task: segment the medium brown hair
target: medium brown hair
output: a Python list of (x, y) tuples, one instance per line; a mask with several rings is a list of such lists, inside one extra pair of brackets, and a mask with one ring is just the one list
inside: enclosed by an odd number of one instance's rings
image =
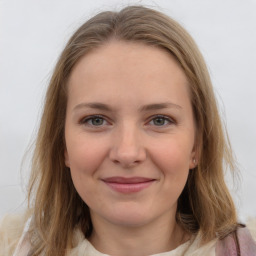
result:
[(136, 42), (164, 49), (172, 55), (182, 68), (188, 79), (190, 94), (197, 130), (197, 167), (190, 171), (187, 183), (178, 201), (176, 220), (186, 231), (192, 234), (201, 233), (203, 243), (217, 237), (222, 238), (237, 228), (237, 219), (234, 204), (224, 180), (224, 164), (233, 170), (233, 160), (230, 146), (224, 134), (210, 78), (204, 61), (195, 43), (191, 37), (177, 22), (157, 11), (141, 6), (129, 6), (118, 12), (103, 12), (95, 16), (82, 25), (74, 34), (68, 42), (57, 63), (49, 85), (34, 154), (29, 191), (29, 200), (33, 209), (33, 220), (31, 226), (31, 232), (32, 246), (31, 255), (39, 255), (43, 250), (46, 255), (64, 256), (67, 249), (72, 248), (72, 237), (75, 227), (80, 227), (87, 238), (91, 235), (92, 226), (88, 207), (75, 190), (70, 173), (64, 162), (65, 141), (64, 134), (67, 99), (67, 81), (71, 72), (78, 61), (89, 52), (112, 40), (116, 40)]

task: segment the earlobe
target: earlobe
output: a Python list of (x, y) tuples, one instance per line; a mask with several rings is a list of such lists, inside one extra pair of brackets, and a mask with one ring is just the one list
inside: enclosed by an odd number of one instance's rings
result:
[(65, 149), (64, 155), (65, 161), (65, 163), (66, 167), (70, 168), (69, 158), (67, 150)]
[[(198, 139), (195, 139), (193, 149), (192, 149), (190, 162), (189, 169), (193, 169), (197, 167), (199, 162), (199, 144)], [(197, 135), (196, 136), (197, 138)]]
[(196, 157), (193, 157), (191, 160), (191, 162), (189, 168), (190, 169), (194, 169), (197, 165), (197, 161)]
[(191, 157), (190, 162), (189, 169), (195, 169), (193, 168), (197, 167), (198, 163), (198, 158), (197, 151), (195, 148), (191, 154)]

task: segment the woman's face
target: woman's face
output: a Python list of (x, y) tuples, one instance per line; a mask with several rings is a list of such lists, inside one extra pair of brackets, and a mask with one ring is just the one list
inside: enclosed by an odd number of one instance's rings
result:
[(188, 88), (188, 83), (185, 75), (172, 56), (163, 50), (142, 44), (112, 41), (91, 52), (82, 58), (72, 71), (68, 84), (68, 99), (65, 128), (65, 138), (66, 142), (65, 163), (70, 169), (74, 185), (78, 193), (90, 209), (92, 221), (106, 221), (115, 225), (134, 226), (145, 225), (157, 220), (174, 218), (176, 212), (177, 200), (181, 193), (187, 180), (189, 169), (194, 168), (194, 160), (195, 128)]

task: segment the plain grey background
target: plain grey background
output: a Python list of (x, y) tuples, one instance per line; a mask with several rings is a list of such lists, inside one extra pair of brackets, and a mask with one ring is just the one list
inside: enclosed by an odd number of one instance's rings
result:
[(211, 76), (219, 103), (220, 110), (227, 127), (233, 148), (236, 155), (241, 175), (241, 184), (235, 187), (231, 185), (231, 178), (227, 176), (227, 181), (230, 187), (238, 208), (240, 219), (244, 220), (250, 216), (256, 217), (256, 76), (256, 0), (162, 0), (156, 1), (80, 0), (0, 0), (0, 217), (7, 213), (20, 212), (26, 205), (26, 183), (29, 172), (31, 150), (27, 153), (21, 169), (22, 158), (30, 146), (33, 150), (33, 143), (40, 118), (44, 94), (56, 61), (67, 40), (78, 26), (90, 17), (102, 10), (118, 10), (128, 4), (142, 4), (164, 12), (177, 20), (191, 33), (205, 57)]

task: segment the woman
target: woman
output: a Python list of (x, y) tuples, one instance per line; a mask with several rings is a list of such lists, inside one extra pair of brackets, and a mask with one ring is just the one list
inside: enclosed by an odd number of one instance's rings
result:
[(235, 207), (224, 180), (224, 163), (232, 170), (234, 166), (231, 149), (224, 135), (211, 83), (205, 63), (192, 38), (175, 21), (156, 11), (140, 6), (131, 6), (120, 11), (100, 13), (88, 21), (75, 32), (62, 53), (54, 71), (48, 90), (34, 155), (28, 198), (30, 203), (28, 213), (17, 220), (3, 220), (0, 247), (5, 255), (130, 255), (256, 255), (256, 246), (246, 228), (238, 224)]

